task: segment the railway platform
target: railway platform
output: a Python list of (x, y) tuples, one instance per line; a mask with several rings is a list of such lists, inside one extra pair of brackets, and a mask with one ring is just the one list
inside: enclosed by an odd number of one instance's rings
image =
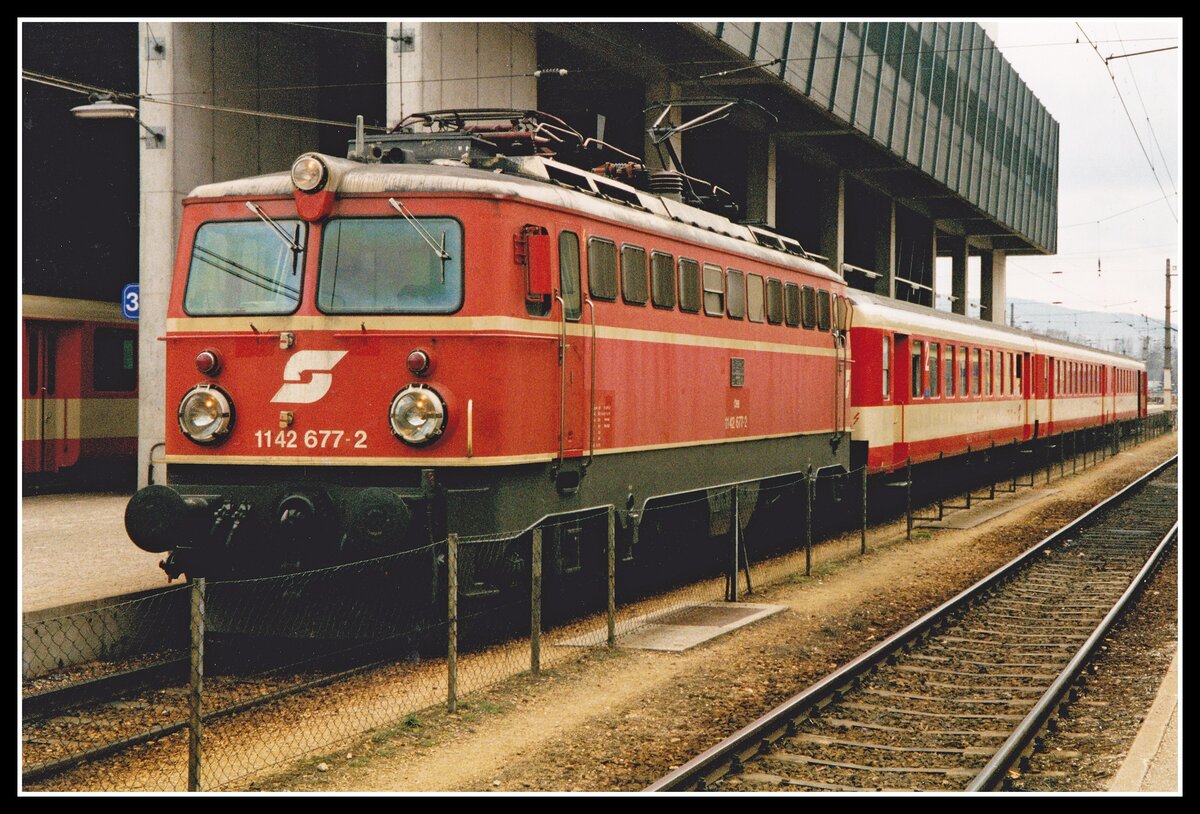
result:
[(124, 529), (124, 510), (131, 494), (109, 492), (35, 495), (22, 497), (20, 506), (21, 552), (20, 588), (22, 613), (43, 616), (53, 610), (167, 586), (166, 577), (158, 566), (161, 555), (141, 551), (131, 543)]
[(1124, 793), (1182, 793), (1179, 777), (1179, 653), (1177, 649), (1155, 699), (1125, 760), (1109, 787), (1109, 792)]

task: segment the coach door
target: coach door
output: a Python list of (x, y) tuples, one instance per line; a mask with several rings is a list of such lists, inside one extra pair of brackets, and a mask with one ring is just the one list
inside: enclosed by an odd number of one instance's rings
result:
[(58, 470), (58, 447), (66, 437), (65, 402), (57, 393), (59, 385), (57, 380), (59, 341), (59, 328), (52, 323), (28, 321), (26, 325), (25, 344), (25, 375), (23, 385), (23, 472), (52, 472)]

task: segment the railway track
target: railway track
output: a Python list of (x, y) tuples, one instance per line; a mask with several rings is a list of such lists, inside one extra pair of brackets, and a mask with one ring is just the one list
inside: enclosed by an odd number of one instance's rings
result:
[(942, 606), (649, 787), (647, 791), (894, 790), (972, 791), (1002, 789), (1010, 769), (1035, 747), (1039, 731), (1054, 724), (1063, 706), (1071, 702), (1071, 685), (1171, 543), (1177, 530), (1176, 462), (1173, 458)]

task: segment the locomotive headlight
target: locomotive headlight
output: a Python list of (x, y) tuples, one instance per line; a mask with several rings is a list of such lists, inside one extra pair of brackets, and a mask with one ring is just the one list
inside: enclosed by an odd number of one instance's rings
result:
[(431, 443), (441, 436), (446, 426), (446, 409), (444, 401), (436, 391), (425, 385), (413, 384), (400, 391), (393, 400), (389, 409), (389, 419), (393, 433), (401, 440), (409, 445), (420, 446)]
[(186, 393), (179, 405), (178, 418), (181, 431), (193, 442), (206, 445), (218, 443), (224, 439), (231, 429), (233, 422), (233, 410), (232, 403), (227, 394), (213, 385), (198, 385)]
[(325, 184), (328, 178), (328, 171), (324, 163), (312, 154), (306, 154), (299, 157), (293, 164), (291, 170), (291, 176), (294, 186), (301, 191), (308, 193), (319, 191)]

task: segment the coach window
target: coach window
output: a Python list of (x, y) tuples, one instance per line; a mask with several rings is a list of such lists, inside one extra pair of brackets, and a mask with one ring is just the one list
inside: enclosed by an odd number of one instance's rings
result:
[(729, 318), (741, 320), (745, 317), (746, 307), (746, 293), (744, 273), (733, 269), (729, 269), (726, 278), (726, 310)]
[(588, 239), (588, 264), (589, 290), (593, 298), (610, 301), (614, 301), (617, 296), (617, 270), (616, 247), (614, 241), (594, 237)]
[(674, 273), (674, 260), (670, 254), (654, 251), (651, 255), (651, 294), (653, 306), (660, 308), (673, 309), (676, 303)]
[(928, 379), (928, 384), (926, 390), (926, 397), (937, 398), (939, 395), (939, 389), (941, 378), (941, 358), (940, 349), (941, 347), (939, 343), (930, 343), (929, 350)]
[(720, 266), (705, 263), (703, 269), (704, 303), (704, 308), (706, 315), (717, 317), (724, 317), (724, 275)]
[(831, 325), (830, 291), (822, 289), (817, 291), (817, 326), (820, 331), (830, 331)]
[(882, 337), (882, 392), (884, 400), (890, 400), (891, 337), (886, 335)]
[(762, 323), (765, 317), (764, 288), (764, 280), (760, 275), (750, 274), (746, 277), (747, 299), (747, 317), (751, 322)]
[(1015, 367), (1015, 371), (1013, 383), (1014, 392), (1024, 398), (1023, 383), (1023, 366), (1024, 354), (1017, 354), (1014, 361)]
[(984, 395), (990, 396), (992, 392), (993, 354), (991, 350), (986, 350), (984, 354), (983, 379), (983, 391)]
[(699, 264), (695, 260), (680, 258), (678, 262), (678, 282), (679, 304), (680, 310), (690, 313), (698, 313), (702, 302)]
[(914, 340), (911, 344), (911, 353), (910, 366), (911, 394), (913, 398), (919, 398), (923, 396), (923, 389), (922, 376), (923, 368), (922, 359), (924, 347), (923, 341), (919, 340)]
[(949, 344), (945, 344), (942, 358), (941, 375), (941, 394), (943, 398), (952, 398), (954, 393), (954, 347)]
[(958, 375), (957, 393), (959, 397), (963, 397), (967, 396), (969, 392), (967, 386), (967, 347), (960, 346), (957, 353)]
[(621, 251), (622, 298), (627, 304), (644, 305), (648, 299), (647, 288), (647, 259), (645, 250), (639, 246), (623, 245)]
[(93, 384), (96, 391), (110, 391), (131, 392), (137, 388), (137, 336), (135, 331), (105, 328), (99, 328), (95, 330)]
[(793, 283), (786, 283), (784, 287), (784, 305), (785, 323), (790, 327), (799, 327), (801, 320), (801, 296), (800, 287)]
[(971, 394), (976, 396), (980, 394), (980, 377), (981, 373), (980, 366), (981, 352), (979, 348), (973, 348), (971, 352)]
[(560, 233), (559, 244), (560, 287), (564, 305), (564, 318), (570, 321), (579, 321), (581, 314), (581, 301), (579, 247), (578, 236), (572, 232), (564, 231)]
[(780, 280), (769, 278), (766, 282), (766, 318), (769, 323), (777, 325), (782, 323), (784, 318), (784, 308), (783, 285)]
[(812, 287), (807, 286), (803, 286), (801, 290), (802, 298), (802, 324), (805, 329), (812, 329), (816, 327), (817, 321), (816, 293)]

